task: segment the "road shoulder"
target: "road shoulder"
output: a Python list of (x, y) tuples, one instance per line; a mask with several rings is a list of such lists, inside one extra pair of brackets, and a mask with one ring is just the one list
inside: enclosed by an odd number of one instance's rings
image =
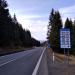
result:
[(73, 64), (69, 64), (69, 65), (65, 63), (63, 63), (63, 62), (58, 59), (60, 58), (55, 58), (55, 61), (53, 63), (52, 56), (52, 52), (54, 52), (50, 49), (47, 49), (47, 55), (48, 61), (47, 59), (48, 63), (49, 75), (57, 75), (55, 74), (60, 75), (75, 75), (75, 65)]

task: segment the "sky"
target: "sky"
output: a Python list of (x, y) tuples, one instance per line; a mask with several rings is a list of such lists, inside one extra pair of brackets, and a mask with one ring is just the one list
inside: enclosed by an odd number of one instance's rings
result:
[(64, 22), (67, 17), (68, 17), (74, 20), (75, 18), (75, 0), (7, 0), (8, 6), (11, 16), (13, 16), (15, 12), (18, 22), (21, 23), (23, 28), (28, 29), (30, 30), (32, 37), (33, 37), (38, 40), (42, 40), (42, 41), (46, 40), (47, 34), (47, 27), (49, 20), (49, 16), (52, 8), (54, 8), (54, 10), (58, 10), (60, 12), (63, 22)]

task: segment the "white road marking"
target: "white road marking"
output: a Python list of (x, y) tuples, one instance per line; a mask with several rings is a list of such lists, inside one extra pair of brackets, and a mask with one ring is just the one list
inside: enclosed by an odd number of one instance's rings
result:
[(34, 70), (32, 74), (33, 75), (37, 75), (37, 72), (39, 68), (43, 55), (46, 49), (47, 48), (45, 48), (42, 53), (40, 57)]
[(11, 60), (0, 65), (0, 67), (13, 61), (17, 60), (18, 59), (14, 59), (12, 60)]
[[(2, 66), (7, 64), (11, 62), (21, 58), (25, 56), (26, 55), (27, 55), (33, 51), (34, 51), (36, 50), (32, 50), (30, 51), (26, 51), (28, 52), (24, 55), (20, 57), (13, 59), (10, 60), (1, 64), (0, 65), (1, 68)], [(26, 52), (25, 50), (24, 52)]]

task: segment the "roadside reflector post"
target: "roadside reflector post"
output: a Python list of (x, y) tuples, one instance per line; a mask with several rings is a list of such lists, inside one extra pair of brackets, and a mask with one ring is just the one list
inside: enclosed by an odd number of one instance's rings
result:
[(53, 51), (53, 63), (55, 60), (55, 56)]

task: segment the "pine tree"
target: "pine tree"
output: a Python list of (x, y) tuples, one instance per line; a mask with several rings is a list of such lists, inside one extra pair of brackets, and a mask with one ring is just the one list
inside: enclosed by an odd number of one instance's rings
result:
[[(4, 0), (0, 0), (0, 47), (4, 47), (2, 48), (7, 47), (11, 47), (9, 48), (13, 47), (11, 48), (16, 47), (28, 47), (33, 46), (32, 43), (32, 39), (31, 34), (29, 30), (25, 31), (27, 30), (23, 29), (22, 25), (18, 22), (15, 13), (13, 18), (12, 18), (9, 12), (9, 9), (7, 8), (8, 6), (7, 2)], [(37, 42), (40, 42), (36, 40), (33, 41), (35, 41), (34, 44)]]
[[(8, 45), (9, 41), (8, 35), (9, 37), (9, 31), (10, 27), (6, 25), (9, 25), (11, 20), (11, 18), (9, 18), (10, 14), (9, 15), (9, 10), (7, 9), (7, 5), (8, 6), (6, 1), (4, 0), (0, 0), (0, 46), (7, 45)], [(7, 41), (8, 41), (8, 42), (7, 43)]]
[(51, 48), (55, 50), (55, 51), (59, 51), (60, 47), (60, 37), (59, 36), (60, 28), (62, 28), (62, 22), (61, 17), (59, 11), (55, 11), (55, 13), (53, 9), (52, 9), (49, 21), (49, 25), (51, 26), (50, 33), (50, 39), (49, 37)]
[(71, 18), (70, 21), (68, 17), (65, 22), (65, 28), (66, 28), (70, 29), (70, 33), (71, 39), (70, 37), (71, 41), (71, 47), (73, 47), (73, 24)]
[(54, 13), (54, 9), (52, 9), (52, 10), (49, 17), (49, 22), (47, 34), (48, 43), (50, 43), (50, 36), (51, 26), (53, 25), (53, 21)]
[(72, 39), (70, 40), (72, 40), (71, 45), (72, 47), (70, 52), (75, 55), (75, 22), (74, 20), (72, 27), (73, 27), (72, 30), (72, 34), (71, 35)]
[(69, 21), (68, 17), (65, 22), (65, 28), (70, 28), (68, 29), (72, 30), (72, 24), (73, 26), (72, 21), (71, 18)]

